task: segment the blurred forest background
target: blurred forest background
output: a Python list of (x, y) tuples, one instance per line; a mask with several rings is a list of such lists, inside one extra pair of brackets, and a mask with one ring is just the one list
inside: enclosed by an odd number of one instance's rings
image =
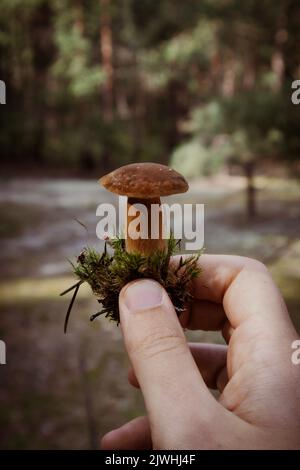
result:
[[(101, 318), (91, 326), (87, 318), (98, 306), (88, 290), (82, 289), (71, 320), (70, 333), (65, 337), (61, 330), (68, 299), (59, 299), (58, 293), (73, 282), (67, 258), (74, 259), (86, 242), (102, 250), (102, 243), (95, 237), (95, 210), (100, 201), (117, 201), (99, 186), (96, 180), (103, 174), (123, 164), (138, 161), (155, 161), (173, 166), (190, 180), (190, 190), (180, 201), (205, 203), (205, 246), (207, 252), (239, 254), (259, 258), (269, 266), (283, 293), (296, 327), (300, 330), (300, 128), (300, 107), (291, 103), (292, 81), (300, 78), (300, 4), (297, 0), (40, 0), (0, 0), (0, 79), (6, 82), (6, 105), (0, 106), (0, 238), (1, 242), (0, 303), (1, 310), (0, 337), (7, 343), (7, 365), (0, 367), (0, 448), (97, 448), (102, 433), (144, 411), (139, 392), (130, 389), (126, 377), (127, 362), (119, 329)], [(218, 333), (194, 332), (188, 335), (193, 340), (223, 342)], [(74, 220), (84, 221), (87, 231)]]

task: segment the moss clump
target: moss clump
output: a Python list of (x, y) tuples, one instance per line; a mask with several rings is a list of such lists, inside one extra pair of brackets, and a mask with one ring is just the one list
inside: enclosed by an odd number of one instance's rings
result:
[[(170, 263), (170, 257), (176, 253), (179, 243), (171, 235), (166, 251), (158, 251), (147, 257), (138, 253), (128, 253), (125, 249), (124, 240), (117, 238), (106, 242), (104, 253), (99, 253), (89, 248), (84, 249), (73, 266), (74, 272), (79, 279), (77, 283), (61, 295), (75, 289), (67, 314), (65, 325), (66, 330), (69, 315), (80, 285), (84, 282), (88, 282), (102, 309), (90, 317), (91, 321), (101, 314), (118, 323), (120, 322), (118, 300), (120, 291), (127, 283), (136, 279), (151, 278), (160, 283), (168, 293), (178, 315), (183, 311), (185, 304), (193, 298), (190, 288), (191, 280), (200, 275), (200, 269), (197, 262), (201, 253), (186, 257), (180, 257), (178, 263)], [(107, 244), (113, 249), (112, 255), (107, 250)]]

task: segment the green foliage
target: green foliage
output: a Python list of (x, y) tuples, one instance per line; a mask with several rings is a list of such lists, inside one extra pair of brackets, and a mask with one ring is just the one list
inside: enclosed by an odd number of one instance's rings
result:
[(203, 10), (203, 2), (196, 2), (193, 0), (185, 0), (185, 3), (180, 0), (161, 0), (155, 2), (151, 0), (127, 0), (130, 9), (133, 22), (135, 26), (137, 38), (143, 47), (148, 49), (155, 48), (158, 44), (168, 41), (185, 29), (190, 29), (194, 27)]
[[(300, 106), (290, 106), (291, 80), (298, 78), (300, 37), (298, 23), (300, 3), (295, 0), (273, 2), (269, 0), (203, 0), (199, 3), (192, 0), (109, 0), (106, 12), (99, 0), (2, 0), (0, 20), (0, 78), (7, 83), (9, 105), (1, 118), (1, 157), (8, 163), (24, 163), (38, 166), (62, 166), (93, 170), (97, 167), (103, 172), (130, 161), (147, 160), (167, 162), (171, 154), (174, 165), (187, 175), (206, 174), (214, 171), (229, 158), (242, 162), (249, 159), (259, 161), (270, 155), (286, 161), (299, 158), (300, 142), (298, 127)], [(109, 68), (103, 58), (103, 34), (111, 38)]]
[(186, 158), (195, 162), (191, 167), (191, 171), (195, 170), (195, 174), (206, 174), (210, 162), (214, 168), (229, 160), (239, 163), (280, 155), (284, 149), (284, 128), (286, 117), (282, 112), (286, 97), (267, 90), (260, 89), (249, 92), (241, 93), (229, 98), (214, 100), (205, 105), (195, 108), (189, 121), (185, 123), (184, 130), (192, 134), (192, 139), (185, 144), (180, 150), (180, 156), (174, 151), (172, 162), (176, 167), (176, 161)]
[(105, 73), (100, 65), (93, 65), (89, 63), (91, 55), (91, 45), (87, 38), (83, 36), (79, 26), (75, 26), (79, 20), (76, 16), (76, 9), (72, 9), (68, 12), (68, 2), (56, 2), (57, 15), (55, 22), (55, 31), (54, 40), (57, 47), (57, 58), (52, 67), (53, 74), (56, 78), (65, 79), (67, 86), (65, 89), (76, 98), (92, 95), (96, 92), (105, 81)]
[[(101, 314), (119, 323), (119, 313), (118, 300), (121, 289), (128, 283), (136, 279), (149, 278), (153, 279), (160, 283), (167, 291), (178, 315), (184, 310), (186, 303), (192, 299), (191, 281), (201, 273), (198, 263), (200, 254), (179, 258), (178, 263), (170, 262), (172, 256), (177, 250), (178, 243), (172, 236), (168, 241), (168, 247), (166, 251), (158, 251), (149, 256), (144, 256), (138, 253), (129, 253), (125, 251), (124, 240), (117, 238), (108, 242), (113, 250), (113, 254), (108, 253), (106, 248), (102, 254), (87, 248), (79, 255), (77, 263), (73, 265), (74, 272), (80, 281), (69, 289), (78, 289), (80, 283), (87, 281), (102, 307), (101, 311), (91, 317), (91, 321)], [(70, 305), (72, 307), (75, 297), (74, 295)]]
[(190, 142), (184, 143), (179, 146), (174, 152), (171, 159), (171, 166), (186, 177), (191, 178), (200, 175), (204, 173), (204, 168), (207, 161), (207, 150), (199, 141), (195, 140), (191, 140)]
[[(144, 51), (140, 58), (140, 65), (147, 84), (150, 89), (160, 89), (165, 86), (172, 80), (182, 78), (187, 79), (187, 74), (191, 64), (200, 69), (206, 70), (209, 66), (210, 59), (215, 51), (215, 27), (205, 19), (201, 19), (194, 28), (177, 35), (166, 42), (163, 42), (159, 47)], [(193, 83), (193, 72), (191, 75), (189, 85), (192, 89)]]
[(198, 176), (211, 174), (217, 171), (223, 164), (229, 150), (227, 143), (222, 142), (222, 145), (216, 145), (210, 148), (203, 145), (200, 139), (194, 139), (182, 144), (174, 151), (171, 157), (171, 166), (186, 177), (189, 178), (193, 178)]

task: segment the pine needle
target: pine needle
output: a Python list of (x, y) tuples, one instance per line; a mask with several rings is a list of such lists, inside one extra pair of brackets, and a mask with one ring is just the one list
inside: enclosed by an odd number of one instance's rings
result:
[(70, 315), (72, 308), (73, 305), (77, 295), (81, 282), (78, 282), (72, 297), (71, 301), (69, 305), (65, 319), (64, 328), (64, 333), (68, 332), (67, 331), (67, 327)]

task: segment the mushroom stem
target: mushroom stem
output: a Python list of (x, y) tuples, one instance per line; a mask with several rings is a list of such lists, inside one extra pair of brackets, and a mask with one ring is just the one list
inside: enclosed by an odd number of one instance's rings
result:
[[(127, 224), (125, 232), (126, 234), (126, 251), (130, 253), (139, 253), (148, 256), (158, 250), (166, 250), (166, 241), (162, 238), (163, 230), (163, 220), (161, 208), (161, 202), (159, 197), (146, 199), (129, 197), (127, 204)], [(142, 214), (140, 204), (143, 204), (146, 210)], [(133, 221), (138, 219), (143, 223), (145, 227), (141, 227), (141, 224)], [(132, 238), (132, 229), (135, 233), (135, 238)], [(157, 208), (150, 209), (155, 204)], [(142, 228), (144, 228), (145, 232), (144, 234)]]

